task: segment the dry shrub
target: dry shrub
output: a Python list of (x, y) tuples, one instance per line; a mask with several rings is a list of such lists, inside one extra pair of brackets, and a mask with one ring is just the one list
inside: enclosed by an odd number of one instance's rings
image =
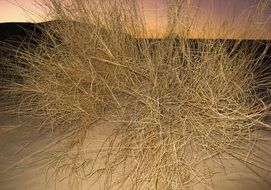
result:
[[(199, 182), (212, 189), (208, 181), (218, 170), (204, 164), (209, 160), (217, 160), (229, 156), (248, 164), (257, 165), (251, 157), (254, 144), (259, 140), (258, 131), (270, 128), (262, 120), (269, 115), (270, 101), (259, 94), (260, 90), (270, 88), (270, 77), (267, 73), (268, 65), (263, 61), (268, 47), (259, 43), (225, 40), (188, 40), (188, 34), (178, 23), (182, 23), (183, 13), (178, 1), (171, 1), (168, 11), (168, 24), (164, 39), (143, 38), (148, 31), (140, 9), (133, 1), (121, 1), (116, 4), (111, 1), (94, 1), (80, 0), (63, 3), (57, 0), (44, 2), (51, 18), (58, 21), (47, 22), (43, 30), (45, 37), (39, 41), (36, 48), (28, 48), (17, 51), (17, 59), (21, 65), (9, 64), (10, 72), (22, 79), (23, 83), (12, 79), (3, 91), (13, 101), (4, 107), (6, 111), (42, 120), (40, 130), (47, 130), (63, 141), (66, 146), (58, 153), (52, 153), (51, 165), (55, 170), (55, 175), (69, 172), (69, 188), (80, 189), (80, 180), (103, 179), (102, 189), (189, 189)], [(100, 148), (105, 150), (88, 157), (84, 155), (84, 143), (86, 135), (99, 126), (99, 122), (105, 123), (112, 133)]]

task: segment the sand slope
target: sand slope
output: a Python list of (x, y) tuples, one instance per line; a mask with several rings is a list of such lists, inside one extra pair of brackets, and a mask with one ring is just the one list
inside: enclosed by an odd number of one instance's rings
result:
[[(59, 147), (52, 147), (46, 151), (44, 148), (49, 144), (54, 144), (53, 139), (50, 135), (46, 134), (39, 136), (37, 134), (38, 125), (33, 121), (28, 121), (22, 126), (22, 122), (17, 119), (5, 116), (1, 116), (0, 127), (1, 131), (0, 138), (0, 145), (1, 149), (0, 154), (0, 190), (41, 190), (45, 189), (46, 173), (50, 161), (48, 155)], [(213, 185), (213, 189), (224, 190), (269, 190), (271, 187), (267, 182), (271, 182), (271, 173), (262, 169), (257, 169), (254, 167), (249, 168), (234, 159), (223, 160), (226, 174), (223, 175), (219, 174), (214, 176), (212, 180)], [(102, 142), (110, 133), (105, 124), (104, 126), (100, 126), (98, 130), (93, 130), (88, 136), (85, 147), (87, 156), (95, 155)], [(267, 162), (261, 166), (266, 169), (271, 169), (271, 133), (262, 134), (268, 141), (257, 144), (262, 150), (258, 148), (256, 149), (258, 158)], [(54, 180), (50, 179), (46, 187), (50, 190), (55, 189), (64, 190), (67, 183), (67, 179), (54, 184)], [(83, 181), (83, 189), (87, 189), (96, 190), (100, 189), (98, 184), (89, 188), (90, 181)], [(194, 186), (194, 190), (198, 190), (209, 189), (201, 184)], [(210, 161), (209, 164), (215, 168), (217, 163)], [(255, 170), (259, 176), (256, 175), (251, 169)], [(47, 176), (51, 176), (50, 171)]]

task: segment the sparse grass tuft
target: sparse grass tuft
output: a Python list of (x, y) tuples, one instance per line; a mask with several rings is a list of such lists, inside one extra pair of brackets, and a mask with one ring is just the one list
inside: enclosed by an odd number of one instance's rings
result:
[[(218, 162), (226, 156), (236, 158), (242, 162), (257, 165), (250, 157), (255, 143), (259, 140), (258, 131), (270, 128), (269, 125), (263, 123), (263, 119), (270, 114), (270, 100), (259, 95), (259, 89), (270, 89), (270, 75), (263, 75), (269, 67), (264, 61), (265, 51), (259, 54), (259, 46), (257, 42), (247, 42), (224, 40), (191, 40), (177, 23), (181, 23), (179, 1), (172, 1), (168, 14), (168, 27), (164, 38), (158, 40), (143, 38), (148, 31), (140, 10), (132, 1), (121, 1), (115, 4), (111, 1), (91, 1), (79, 0), (70, 2), (70, 6), (58, 0), (50, 0), (45, 4), (49, 9), (51, 18), (58, 21), (48, 23), (44, 29), (45, 38), (33, 49), (18, 50), (16, 58), (21, 65), (6, 62), (12, 74), (20, 77), (22, 81), (11, 80), (4, 88), (4, 94), (14, 100), (5, 107), (6, 111), (42, 120), (41, 130), (47, 130), (60, 139), (68, 139), (66, 148), (58, 153), (52, 153), (52, 167), (58, 172), (70, 172), (68, 176), (70, 180), (69, 188), (80, 189), (80, 180), (93, 179), (104, 179), (101, 189), (188, 189), (199, 183), (205, 183), (210, 189), (209, 179), (218, 171), (204, 163), (214, 159)], [(84, 152), (84, 144), (87, 134), (97, 127), (99, 122), (105, 123), (112, 132), (96, 155), (87, 157)]]

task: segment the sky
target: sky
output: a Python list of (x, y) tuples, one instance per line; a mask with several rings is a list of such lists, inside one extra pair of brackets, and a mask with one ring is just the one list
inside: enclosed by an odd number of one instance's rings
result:
[[(15, 0), (17, 1), (11, 0), (0, 0), (0, 22), (23, 22), (30, 21), (28, 13), (25, 11), (30, 9), (35, 10), (36, 8), (33, 4), (34, 1), (32, 0)], [(24, 9), (26, 10), (23, 10)]]
[[(254, 15), (259, 25), (263, 25), (269, 16), (271, 16), (271, 8), (270, 4), (268, 8), (262, 15), (257, 15), (258, 8), (252, 7), (253, 3), (261, 1), (259, 0), (194, 0), (190, 0), (194, 3), (191, 5), (195, 7), (190, 8), (192, 13), (187, 20), (192, 20), (197, 23), (196, 28), (194, 32), (194, 36), (198, 36), (201, 32), (199, 28), (203, 27), (203, 23), (206, 23), (206, 18), (212, 18), (214, 24), (215, 24), (214, 28), (221, 31), (225, 28), (225, 24), (230, 24), (232, 18), (238, 18), (242, 15), (249, 11)], [(0, 22), (31, 22), (35, 21), (38, 22), (38, 20), (34, 15), (41, 12), (34, 3), (43, 1), (41, 0), (0, 0)], [(145, 14), (147, 22), (153, 32), (161, 31), (156, 28), (162, 28), (165, 26), (166, 14), (165, 12), (166, 8), (166, 0), (137, 0), (140, 2)], [(238, 19), (231, 26), (238, 30), (247, 29), (247, 26), (244, 25), (245, 21)], [(271, 38), (271, 21), (266, 25), (264, 33), (269, 33), (263, 37), (265, 38)], [(249, 36), (253, 39), (257, 33), (258, 28), (251, 25), (251, 33), (255, 34)], [(196, 10), (196, 12), (192, 12)]]

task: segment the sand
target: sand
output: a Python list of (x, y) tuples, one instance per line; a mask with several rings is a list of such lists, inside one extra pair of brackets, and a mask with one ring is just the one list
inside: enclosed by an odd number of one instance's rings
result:
[[(50, 161), (49, 154), (59, 149), (61, 147), (55, 145), (53, 137), (48, 134), (38, 135), (38, 126), (37, 122), (28, 120), (19, 120), (5, 115), (1, 115), (0, 126), (1, 131), (0, 136), (0, 145), (1, 149), (0, 154), (0, 190), (42, 190), (46, 188), (49, 190), (57, 189), (58, 190), (66, 190), (67, 180), (64, 179), (60, 182), (56, 182), (52, 179), (48, 180), (47, 176), (51, 176), (51, 170), (46, 174)], [(265, 160), (266, 164), (262, 164), (263, 169), (252, 167), (250, 169), (235, 159), (226, 159), (222, 161), (225, 167), (225, 173), (215, 175), (212, 179), (212, 188), (220, 190), (267, 190), (271, 189), (271, 185), (267, 183), (271, 181), (271, 172), (265, 171), (266, 170), (271, 169), (271, 133), (263, 131), (262, 136), (268, 139), (264, 142), (257, 143), (258, 148), (253, 151), (257, 152), (258, 159)], [(92, 156), (96, 154), (104, 139), (110, 134), (107, 125), (99, 124), (100, 126), (87, 135), (87, 139), (84, 146), (86, 152), (85, 156)], [(102, 188), (97, 184), (90, 187), (90, 181), (84, 181), (82, 185), (83, 189), (98, 190)], [(201, 190), (208, 189), (208, 187), (201, 184), (199, 184), (194, 187), (195, 190)], [(218, 163), (211, 161), (209, 163), (214, 169)], [(47, 145), (54, 145), (48, 149)], [(258, 173), (256, 174), (251, 170), (254, 170)]]

